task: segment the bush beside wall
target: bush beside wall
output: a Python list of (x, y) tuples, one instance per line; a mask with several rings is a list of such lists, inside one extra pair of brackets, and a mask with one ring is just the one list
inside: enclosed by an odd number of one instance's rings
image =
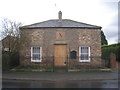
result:
[(102, 48), (102, 58), (105, 59), (109, 59), (111, 53), (114, 53), (116, 56), (117, 61), (119, 61), (120, 63), (120, 43), (116, 44), (108, 45), (103, 45)]
[(17, 53), (6, 52), (2, 52), (2, 69), (3, 71), (7, 71), (19, 65), (19, 54)]

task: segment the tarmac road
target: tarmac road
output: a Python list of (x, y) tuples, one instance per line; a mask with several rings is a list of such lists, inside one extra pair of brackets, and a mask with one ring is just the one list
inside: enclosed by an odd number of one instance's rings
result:
[(2, 87), (5, 88), (118, 88), (119, 84), (118, 86), (118, 72), (119, 71), (115, 70), (111, 72), (66, 72), (62, 73), (50, 72), (7, 72), (2, 74)]
[(50, 81), (65, 80), (114, 80), (118, 79), (118, 71), (114, 71), (110, 72), (60, 72), (62, 73), (54, 72), (12, 72), (2, 73), (2, 79), (7, 80), (42, 80), (46, 81), (44, 80)]
[(75, 81), (77, 80), (73, 81), (72, 80), (68, 81), (25, 81), (21, 80), (23, 81), (15, 80), (3, 80), (3, 84), (2, 87), (5, 88), (118, 88), (118, 80), (102, 80), (88, 81)]

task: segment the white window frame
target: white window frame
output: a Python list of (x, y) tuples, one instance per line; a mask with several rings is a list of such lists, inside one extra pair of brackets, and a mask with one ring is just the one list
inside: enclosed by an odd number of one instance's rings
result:
[[(90, 62), (90, 46), (80, 46), (79, 49), (79, 61), (82, 62)], [(88, 54), (88, 60), (81, 60), (81, 48), (83, 47), (88, 47), (88, 51), (89, 49)]]
[[(31, 62), (41, 62), (42, 60), (42, 47), (38, 46), (32, 46), (31, 49)], [(36, 53), (36, 54), (40, 54), (40, 60), (33, 60), (33, 47), (40, 47), (40, 53)], [(34, 54), (35, 54), (35, 53), (34, 52)]]
[(9, 51), (9, 48), (4, 48), (4, 51)]

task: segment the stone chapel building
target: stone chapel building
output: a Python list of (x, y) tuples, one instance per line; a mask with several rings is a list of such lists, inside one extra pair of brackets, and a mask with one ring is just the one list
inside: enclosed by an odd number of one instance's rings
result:
[(58, 14), (58, 19), (53, 19), (37, 23), (20, 27), (20, 30), (24, 37), (27, 43), (28, 44), (23, 44), (21, 45), (20, 56), (20, 64), (23, 65), (45, 65), (46, 63), (50, 65), (59, 66), (64, 66), (73, 64), (74, 62), (78, 65), (86, 65), (97, 66), (101, 65), (101, 28), (100, 26), (92, 25), (68, 19), (62, 19), (62, 13), (60, 10)]

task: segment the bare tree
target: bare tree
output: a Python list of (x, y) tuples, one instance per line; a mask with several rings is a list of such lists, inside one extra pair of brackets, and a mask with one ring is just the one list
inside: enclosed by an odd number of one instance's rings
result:
[[(8, 48), (9, 46), (9, 51), (17, 51), (19, 47), (19, 44), (20, 40), (19, 42), (20, 38), (20, 32), (19, 28), (22, 24), (22, 23), (9, 20), (10, 19), (3, 19), (2, 24), (2, 28), (1, 26), (2, 31), (1, 34), (2, 38), (8, 39), (4, 41), (6, 42), (3, 42), (4, 45), (4, 43), (7, 44)], [(6, 37), (8, 38), (5, 38)]]
[(3, 19), (2, 24), (2, 37), (6, 37), (8, 35), (16, 37), (20, 37), (20, 33), (19, 28), (22, 24), (22, 23), (14, 21), (12, 21), (8, 19), (4, 18), (6, 19)]

